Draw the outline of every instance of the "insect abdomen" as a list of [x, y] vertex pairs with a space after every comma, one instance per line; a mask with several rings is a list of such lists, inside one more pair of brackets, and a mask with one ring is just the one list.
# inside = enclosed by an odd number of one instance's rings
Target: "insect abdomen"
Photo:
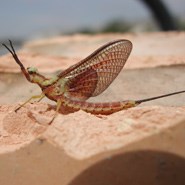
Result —
[[136, 106], [136, 105], [135, 101], [127, 101], [119, 102], [97, 103], [87, 102], [79, 101], [69, 100], [68, 98], [68, 101], [65, 101], [65, 105], [69, 107], [74, 109], [75, 110], [80, 110], [80, 109], [93, 114], [97, 114], [108, 115], [118, 111], [126, 109], [132, 107]]

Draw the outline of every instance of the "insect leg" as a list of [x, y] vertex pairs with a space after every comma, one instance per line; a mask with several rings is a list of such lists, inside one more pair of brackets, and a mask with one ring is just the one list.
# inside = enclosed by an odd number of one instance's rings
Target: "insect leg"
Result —
[[39, 102], [45, 97], [45, 94], [42, 93], [40, 96], [39, 100], [36, 101]]
[[35, 99], [39, 98], [38, 102], [42, 100], [45, 96], [45, 94], [41, 93], [43, 94], [33, 96], [26, 101], [17, 108], [15, 109], [15, 113], [16, 112], [22, 107], [33, 99]]
[[58, 114], [61, 106], [62, 105], [62, 101], [60, 100], [58, 100], [57, 103], [57, 107], [54, 115], [52, 119], [48, 124], [50, 125], [54, 120]]

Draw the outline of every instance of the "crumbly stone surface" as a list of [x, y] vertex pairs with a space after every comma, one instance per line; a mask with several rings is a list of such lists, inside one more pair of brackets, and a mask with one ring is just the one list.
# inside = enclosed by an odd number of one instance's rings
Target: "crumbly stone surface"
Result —
[[[141, 104], [137, 107], [115, 113], [108, 116], [94, 115], [81, 111], [72, 113], [67, 110], [58, 115], [51, 125], [47, 125], [55, 111], [55, 103], [47, 100], [38, 103], [28, 104], [15, 113], [14, 111], [17, 106], [31, 96], [40, 93], [39, 87], [26, 81], [10, 55], [5, 55], [0, 58], [0, 170], [0, 184], [17, 184], [38, 185], [43, 184], [48, 185], [53, 184], [60, 185], [105, 185], [110, 184], [119, 185], [124, 184], [145, 185], [165, 184], [163, 185], [185, 184], [185, 165], [185, 94], [178, 95]], [[32, 66], [37, 67], [39, 71], [49, 76], [63, 70], [87, 56], [101, 45], [109, 41], [122, 38], [131, 40], [133, 44], [133, 51], [120, 75], [107, 90], [98, 97], [92, 98], [88, 101], [115, 101], [131, 99], [136, 100], [173, 92], [183, 90], [185, 82], [185, 32], [171, 32], [167, 33], [129, 34], [116, 34], [88, 36], [82, 35], [66, 36], [36, 41], [27, 43], [17, 54], [26, 67]]]

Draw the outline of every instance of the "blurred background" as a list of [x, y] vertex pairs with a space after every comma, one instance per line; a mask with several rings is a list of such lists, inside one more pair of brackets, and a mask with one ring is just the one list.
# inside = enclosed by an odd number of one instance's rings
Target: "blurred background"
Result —
[[[0, 42], [4, 42], [8, 39], [14, 40], [14, 44], [18, 47], [25, 41], [46, 37], [51, 37], [56, 35], [82, 33], [93, 34], [97, 33], [120, 32], [144, 32], [160, 30], [168, 31], [169, 30], [185, 30], [185, 0], [115, 0], [92, 0], [94, 1], [80, 0], [71, 1], [69, 0], [37, 0], [2, 0], [0, 4], [0, 23], [1, 27], [0, 32]], [[1, 55], [4, 51], [0, 50]]]

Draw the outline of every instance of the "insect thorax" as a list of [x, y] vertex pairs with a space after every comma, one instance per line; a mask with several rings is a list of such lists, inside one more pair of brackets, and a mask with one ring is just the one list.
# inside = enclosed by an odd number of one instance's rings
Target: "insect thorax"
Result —
[[66, 78], [60, 78], [57, 82], [55, 86], [58, 88], [60, 94], [61, 92], [62, 94], [66, 92], [68, 89], [67, 82], [70, 81]]
[[58, 79], [58, 77], [49, 79], [44, 81], [43, 84], [43, 91], [44, 93], [48, 98], [53, 100], [56, 101], [59, 99], [61, 99], [65, 94], [66, 93], [68, 92], [68, 88], [67, 84], [68, 80], [69, 79], [63, 78]]

